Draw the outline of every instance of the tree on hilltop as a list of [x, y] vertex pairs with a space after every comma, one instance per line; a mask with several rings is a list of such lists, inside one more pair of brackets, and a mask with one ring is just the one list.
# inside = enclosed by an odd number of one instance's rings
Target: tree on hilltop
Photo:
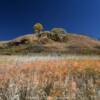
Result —
[[43, 25], [40, 23], [36, 23], [33, 27], [33, 28], [35, 32], [36, 33], [37, 33], [38, 37], [39, 35], [43, 29]]

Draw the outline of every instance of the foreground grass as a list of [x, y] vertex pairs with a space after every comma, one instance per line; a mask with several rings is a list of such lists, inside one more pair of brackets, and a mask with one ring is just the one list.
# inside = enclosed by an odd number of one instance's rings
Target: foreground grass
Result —
[[39, 57], [41, 58], [35, 57], [22, 57], [16, 58], [15, 56], [11, 57], [7, 56], [2, 56], [0, 60], [0, 100], [99, 100], [100, 96], [100, 59], [97, 57], [87, 57], [89, 58], [83, 57], [84, 58], [80, 57], [60, 57], [62, 58], [54, 57], [53, 58], [47, 57]]

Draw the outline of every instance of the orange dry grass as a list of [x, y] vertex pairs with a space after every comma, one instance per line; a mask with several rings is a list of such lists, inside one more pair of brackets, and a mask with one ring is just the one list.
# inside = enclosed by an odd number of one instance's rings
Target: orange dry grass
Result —
[[41, 80], [43, 79], [51, 76], [52, 77], [56, 77], [58, 80], [60, 77], [64, 80], [65, 79], [67, 74], [68, 74], [69, 69], [70, 69], [72, 73], [84, 71], [84, 69], [89, 68], [94, 70], [92, 71], [99, 72], [100, 72], [100, 60], [58, 60], [54, 59], [56, 60], [51, 60], [45, 61], [47, 60], [34, 61], [30, 63], [23, 64], [18, 66], [14, 65], [12, 66], [14, 67], [10, 67], [13, 65], [8, 64], [8, 65], [2, 67], [1, 65], [0, 68], [0, 80], [2, 80], [6, 78], [10, 78], [14, 77], [12, 78], [19, 76], [20, 78], [22, 74], [25, 78], [27, 75], [27, 78], [33, 78], [35, 75], [35, 74], [32, 74], [36, 72], [36, 76], [37, 76], [38, 73], [38, 79]]
[[84, 70], [86, 68], [92, 68], [96, 71], [100, 71], [100, 60], [58, 60], [54, 59], [56, 60], [51, 60], [45, 61], [47, 60], [34, 61], [30, 63], [21, 64], [17, 66], [18, 65], [9, 65], [11, 64], [2, 65], [4, 64], [0, 65], [0, 75], [9, 71], [9, 73], [13, 72], [15, 75], [17, 71], [26, 71], [26, 73], [33, 70], [34, 68], [34, 70], [38, 70], [39, 72], [39, 70], [45, 72], [49, 72], [51, 71], [57, 73], [62, 73], [62, 72], [66, 73], [69, 68], [71, 68], [77, 70]]
[[[74, 96], [76, 95], [78, 88], [81, 92], [81, 88], [83, 89], [85, 89], [81, 87], [82, 82], [88, 86], [92, 86], [92, 89], [99, 86], [100, 82], [100, 81], [98, 78], [100, 74], [100, 60], [60, 60], [55, 59], [51, 60], [40, 60], [34, 61], [30, 63], [20, 64], [16, 65], [12, 65], [8, 64], [5, 66], [4, 67], [0, 66], [0, 89], [1, 87], [4, 91], [6, 88], [10, 89], [9, 87], [14, 84], [19, 90], [23, 90], [24, 93], [24, 87], [26, 87], [30, 89], [36, 85], [38, 87], [37, 90], [38, 92], [38, 88], [42, 89], [46, 94], [48, 96], [48, 100], [53, 100], [52, 97], [59, 96], [64, 96], [63, 92], [64, 94], [67, 90], [68, 94], [65, 95], [68, 96], [69, 100], [73, 97], [78, 98]], [[91, 81], [91, 77], [94, 79], [95, 76], [95, 82], [94, 84], [92, 79]], [[82, 91], [83, 93], [86, 97], [85, 92], [87, 91], [83, 90]], [[89, 84], [85, 83], [86, 79]], [[90, 96], [93, 94], [90, 94], [89, 97], [90, 99]], [[6, 92], [9, 93], [9, 91]], [[70, 78], [71, 76], [71, 80]], [[66, 82], [67, 80], [67, 84]], [[14, 87], [13, 89], [15, 89]], [[84, 85], [83, 86], [84, 88]], [[30, 94], [30, 91], [29, 92]]]

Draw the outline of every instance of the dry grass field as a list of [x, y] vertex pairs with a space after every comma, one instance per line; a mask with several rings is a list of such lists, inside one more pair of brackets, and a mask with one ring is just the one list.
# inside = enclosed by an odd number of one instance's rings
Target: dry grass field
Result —
[[5, 56], [1, 56], [0, 59], [0, 100], [100, 100], [100, 61], [99, 57], [74, 57], [60, 57], [62, 58], [56, 57], [27, 57]]

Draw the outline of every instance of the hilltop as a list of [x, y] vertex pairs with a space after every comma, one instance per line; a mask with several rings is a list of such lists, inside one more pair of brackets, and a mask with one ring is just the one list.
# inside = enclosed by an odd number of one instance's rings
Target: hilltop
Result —
[[69, 33], [64, 30], [61, 28], [54, 28], [53, 30], [49, 31], [44, 31], [40, 32], [40, 34], [35, 33], [29, 34], [15, 38], [15, 39], [8, 41], [4, 41], [0, 42], [0, 54], [5, 55], [22, 54], [45, 54], [43, 55], [48, 54], [59, 54], [57, 55], [65, 54], [69, 54], [86, 55], [100, 55], [100, 41], [89, 37], [87, 36], [82, 35], [78, 35], [74, 33]]

